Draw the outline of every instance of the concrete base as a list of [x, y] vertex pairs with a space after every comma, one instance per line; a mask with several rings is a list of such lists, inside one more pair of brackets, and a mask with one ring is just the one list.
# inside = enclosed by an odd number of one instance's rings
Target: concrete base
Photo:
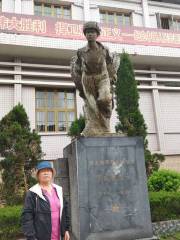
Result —
[[139, 137], [83, 137], [75, 140], [64, 149], [64, 157], [68, 159], [69, 168], [70, 186], [72, 224], [72, 230], [73, 240], [144, 240], [153, 240], [153, 234], [151, 221], [145, 170], [145, 165], [143, 145], [143, 139]]

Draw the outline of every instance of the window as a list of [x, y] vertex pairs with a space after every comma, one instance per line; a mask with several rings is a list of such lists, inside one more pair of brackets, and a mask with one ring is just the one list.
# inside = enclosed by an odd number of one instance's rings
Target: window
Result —
[[170, 29], [170, 19], [165, 17], [162, 17], [161, 20], [161, 28], [164, 29]]
[[36, 3], [35, 1], [34, 8], [34, 14], [40, 16], [50, 16], [58, 18], [67, 19], [71, 19], [71, 10], [70, 6], [59, 5], [55, 5], [42, 3]]
[[75, 93], [70, 91], [56, 90], [50, 91], [52, 90], [37, 90], [36, 93], [36, 129], [41, 132], [47, 132], [64, 131], [68, 131], [69, 128], [71, 124], [75, 119], [76, 115], [75, 106]]
[[173, 19], [173, 29], [176, 30], [180, 31], [180, 19]]
[[[45, 5], [44, 3], [44, 16], [53, 16], [52, 7], [51, 5]], [[43, 9], [43, 8], [42, 7], [42, 9]]]
[[42, 5], [40, 4], [35, 4], [34, 9], [35, 16], [36, 15], [41, 16], [42, 14]]
[[162, 15], [158, 13], [157, 16], [157, 22], [158, 28], [166, 29], [175, 30], [180, 30], [180, 18], [175, 17], [177, 16], [172, 16], [172, 15], [170, 16]]
[[129, 13], [110, 12], [108, 11], [101, 11], [100, 14], [100, 19], [101, 23], [107, 24], [114, 25], [122, 27], [122, 26], [127, 27], [132, 25], [132, 23], [131, 14]]

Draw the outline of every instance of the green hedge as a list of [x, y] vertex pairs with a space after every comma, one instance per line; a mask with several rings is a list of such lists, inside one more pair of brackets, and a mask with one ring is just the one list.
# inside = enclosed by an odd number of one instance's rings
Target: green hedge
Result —
[[169, 192], [162, 191], [158, 192], [150, 192], [149, 196], [150, 198], [150, 204], [152, 220], [153, 222], [170, 220], [175, 219], [180, 219], [180, 192]]
[[179, 240], [180, 238], [180, 232], [179, 232], [172, 234], [168, 234], [167, 236], [163, 236], [159, 239], [162, 240]]
[[179, 191], [180, 189], [180, 173], [170, 170], [160, 170], [158, 171], [154, 171], [152, 175], [149, 177], [148, 182], [148, 187], [149, 191], [154, 191], [152, 192], [161, 191], [170, 191], [174, 192], [175, 191]]
[[20, 217], [22, 209], [22, 206], [8, 206], [6, 207], [0, 208], [0, 240], [6, 240], [10, 239], [12, 240], [17, 239], [17, 237], [22, 235], [20, 225]]

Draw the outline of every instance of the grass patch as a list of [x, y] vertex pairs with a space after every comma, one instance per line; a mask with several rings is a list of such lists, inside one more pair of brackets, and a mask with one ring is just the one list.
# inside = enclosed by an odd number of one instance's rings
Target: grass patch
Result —
[[178, 232], [176, 233], [171, 235], [165, 236], [160, 238], [160, 240], [180, 240], [180, 232]]

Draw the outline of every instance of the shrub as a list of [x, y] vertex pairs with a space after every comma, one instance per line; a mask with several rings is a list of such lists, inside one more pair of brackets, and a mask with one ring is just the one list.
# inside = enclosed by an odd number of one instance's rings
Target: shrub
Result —
[[180, 219], [180, 192], [171, 192], [161, 191], [159, 192], [150, 192], [150, 204], [152, 221], [154, 222], [161, 221], [171, 220], [176, 219]]
[[0, 208], [0, 240], [5, 240], [9, 239], [14, 240], [12, 239], [17, 239], [18, 236], [22, 235], [22, 233], [20, 229], [20, 218], [22, 207], [23, 206], [6, 206], [8, 207]]
[[18, 104], [6, 115], [0, 120], [0, 155], [4, 158], [0, 163], [0, 170], [2, 170], [2, 177], [3, 187], [2, 192], [4, 199], [8, 205], [21, 204], [23, 201], [25, 193], [29, 187], [29, 183], [28, 179], [31, 174], [31, 170], [36, 166], [38, 160], [42, 158], [41, 142], [40, 137], [35, 131], [31, 131], [30, 127], [30, 123], [26, 112], [23, 105]]
[[163, 190], [166, 191], [179, 191], [180, 189], [180, 173], [174, 172], [176, 171], [164, 170], [160, 170], [156, 172], [155, 172], [149, 177], [148, 181], [148, 185], [149, 191], [155, 191], [155, 192]]
[[72, 123], [69, 129], [68, 135], [73, 137], [77, 137], [80, 136], [81, 133], [85, 127], [85, 120], [84, 116], [80, 115], [79, 119], [77, 119], [74, 121]]

